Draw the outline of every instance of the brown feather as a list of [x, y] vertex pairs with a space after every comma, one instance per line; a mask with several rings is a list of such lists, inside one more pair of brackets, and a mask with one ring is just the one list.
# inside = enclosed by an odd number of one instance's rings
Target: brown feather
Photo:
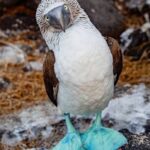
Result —
[[57, 106], [57, 97], [58, 87], [58, 83], [59, 83], [57, 78], [56, 77], [54, 69], [55, 59], [54, 53], [51, 51], [49, 51], [46, 56], [43, 67], [43, 74], [44, 80], [46, 91], [50, 99], [53, 103], [53, 104]]
[[122, 54], [119, 43], [114, 38], [110, 37], [106, 37], [106, 40], [111, 51], [113, 58], [113, 70], [115, 78], [115, 86], [117, 82], [122, 71], [123, 65], [123, 59]]

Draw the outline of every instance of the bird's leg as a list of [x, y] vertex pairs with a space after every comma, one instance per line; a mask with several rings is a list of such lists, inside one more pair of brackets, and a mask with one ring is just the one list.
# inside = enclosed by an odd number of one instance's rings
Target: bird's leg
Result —
[[67, 132], [70, 133], [76, 132], [76, 131], [70, 119], [70, 114], [66, 113], [67, 114], [64, 114], [67, 128]]
[[101, 113], [97, 113], [96, 118], [93, 124], [94, 127], [97, 128], [101, 127], [102, 126], [101, 119]]
[[125, 144], [127, 143], [127, 141], [125, 137], [120, 133], [112, 129], [107, 128], [103, 127], [102, 123], [101, 122], [101, 114], [97, 114], [96, 117], [96, 118], [91, 127], [85, 133], [81, 134], [82, 143], [83, 143], [85, 148], [88, 150], [117, 150]]
[[63, 139], [58, 143], [59, 144], [55, 146], [52, 150], [86, 150], [83, 147], [82, 141], [80, 137], [80, 135], [76, 130], [73, 125], [70, 119], [70, 115], [68, 114], [63, 115], [65, 116], [65, 118], [67, 129], [67, 133]]

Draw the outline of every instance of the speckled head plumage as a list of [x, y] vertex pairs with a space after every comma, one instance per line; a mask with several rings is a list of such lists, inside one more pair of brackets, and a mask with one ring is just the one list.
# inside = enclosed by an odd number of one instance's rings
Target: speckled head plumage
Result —
[[[63, 11], [67, 17], [65, 21], [67, 27], [71, 26], [73, 24], [81, 18], [86, 18], [86, 15], [82, 8], [80, 7], [79, 3], [75, 0], [42, 0], [38, 7], [36, 14], [36, 19], [39, 26], [41, 30], [41, 32], [45, 32], [48, 28], [50, 32], [57, 32], [61, 31], [61, 30], [58, 25], [58, 28], [55, 28], [55, 26], [51, 26], [57, 21], [56, 19], [54, 23], [51, 21], [48, 22], [47, 17], [46, 15], [51, 11], [55, 11], [54, 13], [56, 14], [58, 11], [56, 12], [55, 8], [56, 9], [61, 9], [61, 11]], [[53, 23], [52, 25], [50, 24]]]

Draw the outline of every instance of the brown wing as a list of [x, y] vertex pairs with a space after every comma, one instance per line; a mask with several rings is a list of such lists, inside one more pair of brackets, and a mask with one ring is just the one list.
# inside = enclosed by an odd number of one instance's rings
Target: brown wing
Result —
[[115, 80], [115, 86], [117, 82], [121, 73], [123, 66], [123, 59], [121, 50], [118, 42], [116, 42], [118, 41], [110, 37], [106, 37], [106, 40], [111, 51], [113, 58], [113, 69]]
[[54, 69], [55, 59], [54, 53], [51, 51], [49, 51], [46, 56], [43, 67], [43, 74], [44, 80], [46, 91], [50, 99], [53, 103], [53, 104], [57, 106], [57, 100], [58, 84], [58, 79], [56, 77]]

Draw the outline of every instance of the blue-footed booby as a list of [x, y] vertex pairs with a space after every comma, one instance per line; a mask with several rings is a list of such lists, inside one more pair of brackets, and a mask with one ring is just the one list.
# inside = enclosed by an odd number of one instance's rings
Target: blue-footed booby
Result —
[[[44, 80], [47, 93], [50, 99], [58, 108], [61, 113], [65, 114], [68, 131], [67, 135], [52, 149], [55, 150], [116, 150], [127, 142], [125, 137], [120, 133], [112, 129], [103, 127], [101, 123], [101, 111], [106, 107], [113, 96], [114, 92], [114, 87], [117, 82], [122, 69], [122, 54], [118, 42], [114, 39], [110, 37], [106, 38], [102, 36], [102, 35], [90, 20], [85, 11], [84, 11], [76, 0], [42, 0], [38, 7], [36, 14], [36, 19], [43, 37], [47, 44], [50, 50], [47, 54], [44, 64], [43, 70], [44, 74]], [[97, 114], [93, 125], [85, 133], [81, 133], [76, 130], [71, 122], [69, 114], [78, 115], [86, 115]]]

